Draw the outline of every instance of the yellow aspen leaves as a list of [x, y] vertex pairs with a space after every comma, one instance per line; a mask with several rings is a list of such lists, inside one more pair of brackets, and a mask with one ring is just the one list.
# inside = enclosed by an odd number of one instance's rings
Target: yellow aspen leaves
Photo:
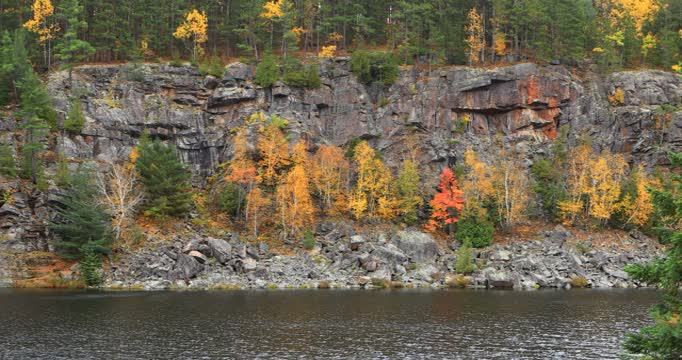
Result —
[[193, 58], [196, 60], [201, 51], [200, 44], [205, 42], [209, 39], [207, 34], [208, 26], [208, 19], [205, 11], [199, 12], [196, 8], [186, 13], [184, 22], [179, 26], [173, 34], [174, 37], [182, 39], [192, 38], [193, 44]]
[[54, 15], [54, 8], [50, 0], [35, 0], [32, 5], [33, 17], [22, 25], [26, 28], [26, 29], [37, 34], [41, 43], [54, 38], [59, 30], [58, 26], [53, 23], [50, 23], [49, 18]]
[[269, 19], [277, 18], [283, 16], [282, 1], [278, 1], [269, 1], [265, 3], [262, 7], [263, 11], [259, 16], [264, 18]]
[[318, 197], [320, 198], [322, 207], [325, 212], [336, 213], [340, 212], [347, 207], [348, 186], [350, 171], [350, 163], [345, 159], [343, 151], [340, 148], [322, 144], [318, 149], [311, 159], [311, 175], [313, 187]]
[[266, 218], [265, 215], [267, 210], [270, 206], [272, 201], [260, 188], [256, 187], [250, 191], [246, 197], [246, 220], [250, 225], [253, 232], [254, 238], [258, 238], [260, 227]]
[[468, 46], [467, 53], [470, 65], [478, 64], [481, 60], [481, 53], [485, 46], [483, 22], [483, 18], [479, 13], [476, 8], [472, 8], [467, 15], [467, 24], [465, 28], [467, 36], [465, 40]]
[[324, 58], [331, 58], [335, 57], [336, 53], [337, 47], [336, 45], [328, 45], [322, 47], [320, 52], [317, 57]]
[[279, 213], [283, 229], [287, 232], [294, 234], [300, 234], [303, 230], [311, 227], [314, 222], [314, 215], [315, 209], [310, 191], [309, 178], [304, 166], [305, 162], [303, 161], [297, 163], [289, 173], [285, 176], [283, 182], [277, 187], [276, 196]]
[[271, 186], [276, 185], [280, 178], [280, 170], [290, 164], [289, 153], [289, 144], [278, 126], [274, 123], [270, 123], [264, 130], [264, 132], [260, 138], [258, 143], [258, 147], [261, 157], [259, 164], [261, 169], [258, 179], [261, 183]]
[[393, 181], [391, 172], [381, 159], [378, 158], [374, 148], [373, 150], [365, 140], [356, 145], [354, 159], [357, 164], [357, 181], [355, 189], [350, 200], [349, 207], [354, 216], [359, 219], [366, 215], [372, 218], [380, 217], [386, 219], [393, 217], [396, 213], [391, 186]]
[[582, 217], [594, 219], [603, 225], [609, 220], [614, 212], [620, 207], [621, 185], [627, 171], [627, 164], [622, 155], [612, 154], [607, 151], [597, 155], [593, 155], [590, 144], [582, 144], [569, 153], [567, 181], [568, 199], [558, 204], [564, 223], [571, 224]]
[[494, 48], [495, 54], [501, 56], [506, 54], [507, 52], [506, 34], [502, 32], [496, 32], [494, 35]]

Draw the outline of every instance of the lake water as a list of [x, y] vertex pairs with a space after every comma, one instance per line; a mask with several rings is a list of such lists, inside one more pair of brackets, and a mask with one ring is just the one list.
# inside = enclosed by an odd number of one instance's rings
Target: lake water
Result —
[[522, 292], [514, 291], [478, 291], [474, 290], [440, 291], [401, 290], [385, 291], [333, 290], [198, 292], [103, 292], [0, 289], [0, 359], [205, 359], [222, 358], [255, 359], [259, 358], [380, 359], [428, 358], [437, 359], [616, 359], [621, 352], [619, 345], [625, 334], [649, 323], [648, 310], [657, 300], [657, 293], [649, 290], [587, 290]]

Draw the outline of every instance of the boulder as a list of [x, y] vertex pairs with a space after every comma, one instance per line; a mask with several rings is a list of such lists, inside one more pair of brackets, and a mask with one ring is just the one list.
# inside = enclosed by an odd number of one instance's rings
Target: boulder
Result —
[[511, 260], [512, 256], [512, 252], [502, 249], [498, 249], [494, 251], [493, 252], [490, 259], [493, 260], [503, 261], [507, 261]]
[[352, 251], [357, 251], [362, 244], [366, 242], [365, 238], [363, 236], [359, 235], [352, 235], [350, 239], [350, 247]]
[[172, 281], [181, 280], [188, 280], [196, 277], [203, 269], [203, 265], [197, 261], [195, 257], [182, 253], [178, 253], [177, 260], [173, 269], [168, 274], [168, 280]]
[[605, 273], [613, 277], [621, 279], [626, 280], [630, 279], [630, 276], [625, 271], [616, 269], [612, 267], [608, 266], [603, 266], [602, 269]]
[[414, 230], [406, 230], [398, 232], [392, 239], [392, 242], [409, 257], [410, 261], [417, 263], [422, 263], [432, 261], [438, 256], [439, 252], [438, 246], [432, 236], [428, 234]]
[[377, 247], [371, 254], [375, 257], [382, 260], [386, 263], [395, 264], [401, 264], [407, 261], [408, 258], [399, 248], [392, 244]]
[[207, 243], [211, 250], [211, 255], [215, 258], [222, 264], [226, 264], [230, 259], [232, 255], [232, 247], [227, 241], [220, 239], [212, 238], [208, 238]]

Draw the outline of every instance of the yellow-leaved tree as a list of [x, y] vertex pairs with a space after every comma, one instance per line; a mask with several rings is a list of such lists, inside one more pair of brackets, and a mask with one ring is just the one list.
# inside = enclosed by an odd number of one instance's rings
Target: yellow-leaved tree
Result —
[[254, 238], [258, 238], [260, 226], [267, 218], [265, 215], [272, 202], [270, 198], [256, 186], [248, 193], [246, 200], [246, 208], [245, 210], [247, 223], [250, 223], [253, 233]]
[[513, 157], [509, 152], [508, 153], [503, 147], [497, 155], [497, 166], [492, 169], [494, 186], [498, 212], [501, 224], [507, 227], [514, 226], [526, 218], [526, 212], [530, 198], [529, 190], [530, 184], [526, 170]]
[[208, 36], [207, 32], [208, 28], [208, 19], [205, 11], [199, 12], [196, 8], [186, 13], [184, 22], [181, 23], [173, 34], [174, 38], [185, 39], [191, 38], [192, 42], [192, 50], [193, 60], [197, 60], [199, 56], [203, 54], [203, 50], [200, 45], [208, 40]]
[[310, 189], [310, 180], [306, 169], [308, 161], [306, 147], [304, 141], [300, 141], [294, 146], [292, 157], [294, 160], [294, 165], [290, 172], [284, 176], [284, 178], [277, 188], [276, 193], [277, 205], [282, 227], [285, 237], [289, 234], [296, 235], [300, 235], [305, 229], [309, 229], [314, 224], [314, 214], [315, 210]]
[[469, 12], [467, 16], [467, 24], [465, 28], [467, 36], [465, 40], [468, 47], [466, 54], [469, 60], [469, 64], [473, 65], [477, 64], [483, 60], [484, 56], [483, 52], [485, 48], [484, 27], [483, 18], [474, 6]]
[[596, 158], [589, 161], [589, 179], [584, 190], [585, 195], [589, 198], [587, 211], [589, 216], [599, 221], [602, 226], [606, 224], [616, 209], [621, 192], [621, 183], [626, 173], [627, 165], [622, 155], [605, 152]]
[[558, 203], [558, 208], [564, 223], [569, 225], [575, 222], [583, 212], [585, 200], [584, 190], [587, 186], [590, 174], [589, 167], [589, 162], [592, 155], [591, 145], [587, 143], [583, 143], [569, 151], [566, 162], [567, 169], [566, 170], [567, 181], [566, 182], [568, 199]]
[[468, 171], [461, 184], [461, 189], [466, 200], [463, 212], [467, 215], [479, 218], [487, 218], [487, 211], [485, 204], [493, 201], [495, 194], [495, 189], [493, 179], [493, 173], [489, 167], [485, 162], [481, 161], [476, 152], [472, 150], [467, 150], [464, 154], [464, 160]]
[[35, 0], [31, 7], [33, 14], [32, 18], [23, 24], [26, 29], [38, 35], [38, 42], [43, 45], [44, 53], [44, 60], [49, 70], [51, 66], [51, 53], [52, 51], [51, 40], [55, 38], [59, 28], [54, 20], [54, 7], [50, 0]]
[[623, 216], [621, 220], [624, 226], [631, 224], [640, 227], [646, 226], [650, 219], [654, 211], [654, 207], [652, 195], [649, 191], [650, 188], [656, 189], [660, 189], [660, 183], [655, 179], [649, 176], [641, 164], [631, 171], [630, 178], [626, 186], [629, 189], [623, 189], [624, 192], [618, 205], [619, 209]]
[[258, 147], [261, 157], [259, 164], [261, 168], [258, 180], [262, 183], [269, 186], [277, 185], [280, 178], [280, 171], [291, 163], [289, 156], [289, 145], [285, 137], [279, 127], [273, 121], [265, 127], [263, 134], [259, 137]]
[[328, 214], [337, 214], [347, 209], [350, 165], [343, 152], [339, 147], [322, 144], [311, 159], [311, 175], [314, 190], [321, 201], [321, 206], [324, 212]]
[[392, 192], [392, 174], [388, 168], [366, 141], [362, 141], [355, 147], [354, 160], [357, 165], [357, 180], [356, 185], [349, 202], [349, 209], [356, 219], [360, 219], [366, 216], [370, 218], [380, 218], [389, 219], [395, 216], [397, 211], [397, 202]]
[[600, 154], [593, 154], [590, 143], [584, 143], [571, 150], [568, 157], [567, 181], [568, 199], [557, 203], [565, 224], [571, 224], [582, 218], [593, 219], [603, 227], [615, 212], [622, 206], [621, 200], [621, 186], [628, 168], [627, 164], [622, 155], [605, 151]]

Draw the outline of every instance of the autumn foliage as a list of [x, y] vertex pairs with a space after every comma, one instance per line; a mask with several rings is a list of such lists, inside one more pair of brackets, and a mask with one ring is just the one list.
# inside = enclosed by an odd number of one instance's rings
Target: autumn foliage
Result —
[[426, 229], [433, 231], [437, 229], [442, 228], [450, 224], [455, 224], [458, 220], [458, 212], [461, 211], [465, 203], [464, 194], [459, 188], [454, 174], [450, 168], [445, 168], [440, 175], [440, 184], [437, 192], [429, 203], [432, 209], [432, 213], [428, 222], [426, 225]]

